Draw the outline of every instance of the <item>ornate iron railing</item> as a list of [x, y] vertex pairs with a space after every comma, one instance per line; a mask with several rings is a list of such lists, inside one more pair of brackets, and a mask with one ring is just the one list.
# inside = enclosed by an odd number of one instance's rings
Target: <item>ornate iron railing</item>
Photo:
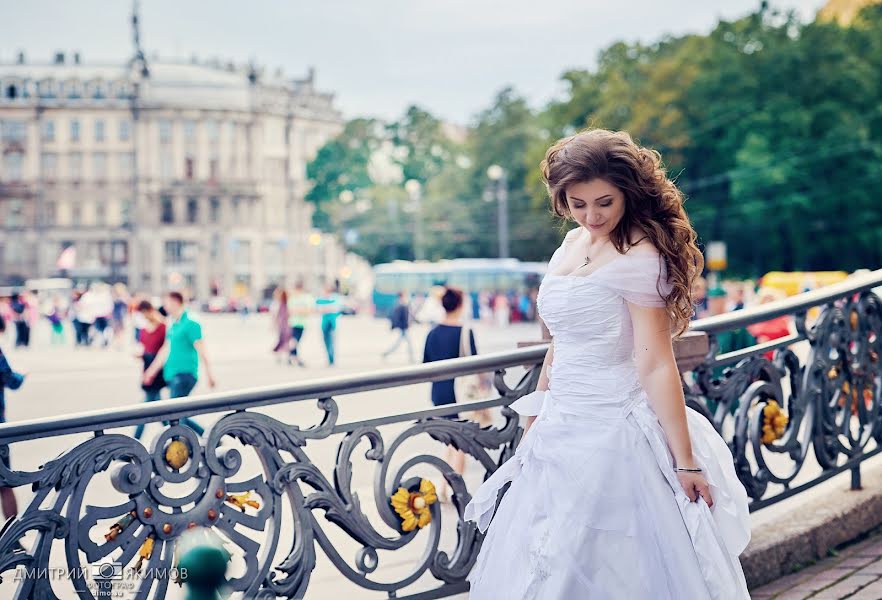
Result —
[[[441, 598], [468, 590], [465, 579], [477, 556], [482, 536], [461, 517], [470, 497], [466, 480], [430, 450], [410, 455], [400, 449], [413, 440], [455, 447], [477, 460], [488, 475], [513, 454], [522, 433], [517, 415], [507, 405], [535, 388], [546, 345], [512, 351], [358, 375], [0, 425], [0, 486], [32, 490], [23, 511], [0, 530], [0, 590], [14, 590], [16, 598], [106, 598], [113, 584], [99, 576], [95, 586], [89, 568], [114, 563], [127, 568], [135, 563], [155, 576], [135, 578], [130, 598], [165, 598], [170, 578], [154, 575], [177, 565], [176, 548], [184, 532], [197, 525], [215, 531], [235, 556], [229, 586], [245, 598], [303, 598], [318, 563], [317, 544], [337, 572], [359, 587], [397, 598]], [[706, 360], [683, 378], [688, 403], [704, 412], [730, 444], [737, 470], [757, 509], [781, 500], [847, 469], [859, 474], [859, 462], [880, 451], [880, 350], [882, 327], [879, 298], [870, 290], [882, 284], [882, 270], [863, 277], [790, 299], [695, 322], [691, 331], [707, 333], [711, 347]], [[340, 423], [337, 397], [493, 371], [499, 398]], [[9, 469], [9, 447], [24, 441], [86, 432], [92, 435], [33, 472]], [[795, 321], [794, 335], [725, 354], [718, 353], [721, 334], [787, 314]], [[255, 410], [262, 407], [316, 400], [316, 424], [303, 428]], [[375, 463], [370, 503], [353, 490], [353, 456], [363, 440], [369, 444], [364, 458]], [[170, 421], [149, 448], [117, 429], [139, 423]], [[321, 471], [309, 450], [329, 438], [336, 444], [336, 461], [329, 473]], [[499, 408], [494, 424], [483, 426], [469, 419], [438, 418], [481, 408]], [[187, 416], [223, 413], [202, 438], [180, 422]], [[408, 553], [410, 564], [382, 569], [381, 552]], [[448, 510], [442, 510], [433, 486], [445, 479], [454, 493]], [[350, 562], [344, 556], [330, 529], [356, 547]], [[452, 550], [441, 549], [442, 532], [456, 536]], [[806, 312], [820, 306], [820, 314], [813, 319]], [[812, 473], [807, 465], [810, 457], [818, 464]]]

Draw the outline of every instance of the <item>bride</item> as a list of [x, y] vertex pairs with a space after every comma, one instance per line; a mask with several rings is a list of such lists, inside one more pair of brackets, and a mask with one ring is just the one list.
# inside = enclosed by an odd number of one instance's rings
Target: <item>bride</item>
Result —
[[[686, 407], [672, 346], [672, 333], [684, 333], [692, 311], [690, 288], [704, 264], [679, 191], [665, 173], [658, 152], [636, 145], [627, 133], [593, 129], [558, 141], [547, 153], [541, 168], [555, 213], [576, 223], [552, 257], [538, 296], [539, 312], [553, 336], [536, 391], [514, 402], [510, 407], [527, 418], [527, 430], [514, 455], [485, 481], [465, 509], [465, 519], [476, 523], [485, 538], [469, 578], [471, 600], [692, 599], [750, 598], [738, 557], [751, 537], [747, 496], [734, 471], [732, 457], [724, 441], [703, 417]], [[498, 494], [509, 481], [510, 486], [496, 508]]]

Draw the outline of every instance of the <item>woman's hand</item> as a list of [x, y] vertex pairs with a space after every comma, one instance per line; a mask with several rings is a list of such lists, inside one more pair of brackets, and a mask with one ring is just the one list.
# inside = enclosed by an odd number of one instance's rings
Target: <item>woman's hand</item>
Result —
[[690, 472], [676, 472], [678, 479], [684, 491], [691, 501], [696, 502], [699, 496], [703, 498], [707, 504], [709, 508], [713, 506], [713, 499], [710, 492], [709, 486], [703, 474], [699, 472], [694, 473]]

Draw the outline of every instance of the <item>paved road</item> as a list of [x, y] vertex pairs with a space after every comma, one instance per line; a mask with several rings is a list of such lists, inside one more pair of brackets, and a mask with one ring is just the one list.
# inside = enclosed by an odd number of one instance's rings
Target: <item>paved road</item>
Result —
[[752, 592], [752, 600], [837, 600], [845, 598], [852, 600], [882, 600], [882, 534], [877, 533], [864, 541], [842, 549], [836, 555]]
[[[269, 350], [274, 342], [267, 315], [253, 315], [244, 320], [236, 315], [201, 315], [205, 338], [218, 383], [217, 392], [407, 365], [409, 361], [403, 347], [386, 362], [378, 355], [395, 339], [386, 321], [347, 316], [339, 321], [337, 367], [328, 368], [318, 327], [308, 328], [302, 346], [307, 369], [277, 363]], [[48, 331], [42, 327], [35, 332], [34, 348], [23, 350], [12, 347], [11, 336], [1, 341], [13, 366], [30, 373], [22, 389], [7, 393], [7, 419], [13, 421], [121, 406], [142, 401], [142, 393], [139, 387], [140, 362], [133, 357], [133, 346], [118, 349], [53, 347], [48, 344]], [[339, 397], [340, 423], [430, 407], [428, 384]], [[354, 600], [385, 597], [382, 593], [365, 591], [343, 579], [317, 546], [318, 563], [306, 599], [320, 600], [345, 596]], [[90, 436], [83, 434], [13, 444], [13, 467], [30, 471]], [[515, 348], [517, 342], [539, 338], [536, 325], [514, 325], [504, 329], [478, 324], [475, 329], [481, 353]], [[354, 471], [353, 488], [359, 495], [366, 513], [382, 534], [394, 538], [395, 532], [385, 527], [373, 509], [373, 479], [377, 462], [364, 460], [361, 450], [353, 454]], [[423, 549], [418, 536], [405, 552], [380, 553], [379, 579], [394, 582], [396, 575], [404, 576], [419, 559]], [[305, 427], [317, 422], [321, 414], [312, 401], [260, 409], [276, 418]], [[308, 454], [326, 476], [331, 476], [341, 435], [308, 446]], [[358, 546], [324, 519], [322, 510], [313, 513], [344, 559], [352, 564]], [[95, 505], [110, 506], [126, 500], [114, 490], [105, 478], [94, 478], [86, 495]], [[443, 506], [444, 531], [440, 547], [450, 554], [456, 543], [456, 533], [451, 524], [456, 521], [450, 505]], [[419, 452], [444, 456], [444, 446], [429, 439], [414, 441], [399, 454], [408, 458]], [[248, 478], [262, 471], [255, 455], [245, 452], [242, 471]], [[427, 327], [418, 325], [413, 329], [414, 351], [419, 361]], [[480, 483], [482, 472], [470, 458], [466, 477], [472, 489]], [[434, 586], [430, 575], [416, 582], [408, 591], [420, 591]], [[52, 584], [60, 598], [74, 597], [72, 590], [60, 582]], [[17, 489], [20, 510], [33, 498], [29, 489]], [[388, 426], [381, 429], [387, 444], [404, 426]], [[11, 576], [0, 585], [0, 598], [12, 597]], [[287, 552], [291, 547], [291, 533], [283, 531], [281, 548]], [[162, 431], [159, 424], [148, 425], [145, 441]], [[62, 567], [63, 548], [57, 546], [53, 566]], [[210, 391], [201, 380], [194, 394]], [[199, 418], [207, 426], [220, 415]], [[167, 598], [181, 597], [175, 586]], [[242, 563], [234, 562], [233, 571], [244, 568]], [[92, 537], [98, 540], [103, 530], [96, 531]], [[122, 433], [132, 434], [132, 427]]]

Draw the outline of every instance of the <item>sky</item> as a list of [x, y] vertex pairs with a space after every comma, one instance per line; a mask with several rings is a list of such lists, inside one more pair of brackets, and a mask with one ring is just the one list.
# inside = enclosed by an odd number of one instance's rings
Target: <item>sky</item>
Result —
[[[559, 76], [569, 68], [592, 69], [599, 51], [617, 41], [652, 43], [667, 35], [709, 32], [720, 19], [735, 19], [758, 8], [758, 0], [312, 0], [141, 0], [141, 40], [148, 56], [181, 60], [218, 58], [243, 64], [252, 60], [272, 71], [281, 68], [291, 77], [303, 77], [314, 66], [318, 88], [336, 94], [336, 102], [346, 118], [373, 116], [392, 120], [400, 116], [413, 103], [454, 124], [469, 125], [480, 111], [488, 107], [499, 90], [511, 85], [537, 108], [563, 92]], [[131, 0], [0, 0], [4, 32], [0, 46], [0, 62], [10, 62], [23, 50], [29, 62], [48, 62], [56, 51], [80, 52], [84, 62], [120, 62], [131, 56]], [[771, 0], [773, 8], [796, 11], [802, 19], [811, 19], [825, 0]]]

